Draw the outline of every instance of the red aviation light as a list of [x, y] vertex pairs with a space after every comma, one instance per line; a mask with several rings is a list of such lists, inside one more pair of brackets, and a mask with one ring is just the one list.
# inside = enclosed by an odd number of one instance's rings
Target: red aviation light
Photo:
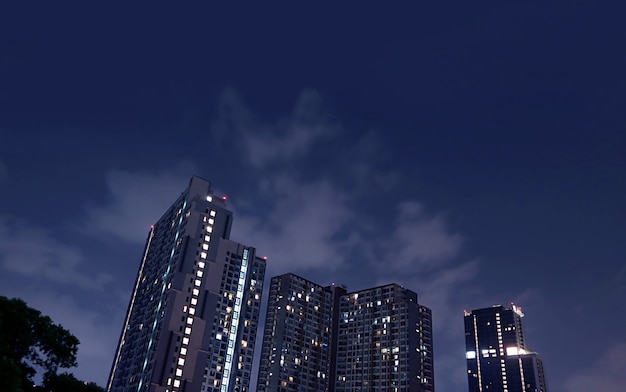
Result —
[[226, 201], [227, 200], [227, 196], [225, 195], [223, 195], [222, 198], [222, 200]]

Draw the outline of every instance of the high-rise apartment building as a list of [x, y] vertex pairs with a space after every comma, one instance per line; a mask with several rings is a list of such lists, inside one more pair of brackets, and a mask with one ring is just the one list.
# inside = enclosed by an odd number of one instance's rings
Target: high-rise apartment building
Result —
[[430, 309], [418, 304], [417, 294], [396, 284], [390, 284], [341, 296], [340, 305], [339, 334], [337, 360], [337, 377], [336, 392], [349, 392], [366, 390], [377, 391], [411, 392], [434, 391], [434, 375], [432, 329], [432, 318]]
[[329, 391], [330, 379], [333, 308], [333, 292], [327, 287], [323, 287], [293, 274], [285, 274], [271, 279], [260, 363], [259, 380], [257, 384], [257, 391], [281, 391], [296, 390], [304, 392]]
[[498, 305], [488, 308], [466, 311], [464, 316], [469, 392], [488, 392], [492, 391], [515, 392], [546, 392], [547, 388], [542, 363], [537, 354], [529, 351], [526, 346], [521, 320], [524, 315], [520, 307], [513, 305], [506, 307]]
[[265, 269], [265, 259], [257, 256], [254, 248], [229, 240], [233, 213], [226, 208], [225, 199], [212, 195], [209, 182], [198, 177], [192, 177], [189, 186], [150, 230], [107, 386], [108, 392], [214, 392], [249, 391], [250, 380]]
[[323, 287], [293, 274], [287, 274], [272, 278], [271, 283], [257, 388], [258, 392], [288, 392], [293, 391], [316, 392], [386, 391], [403, 392], [434, 392], [432, 329], [431, 313], [429, 309], [418, 304], [417, 294], [398, 285], [392, 284], [350, 293], [343, 288], [332, 285]]

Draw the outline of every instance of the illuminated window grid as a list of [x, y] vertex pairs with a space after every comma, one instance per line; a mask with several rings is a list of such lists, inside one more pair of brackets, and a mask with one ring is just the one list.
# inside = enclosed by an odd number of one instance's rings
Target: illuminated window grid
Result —
[[[201, 260], [197, 261], [196, 278], [194, 282], [194, 287], [190, 301], [190, 306], [184, 306], [183, 311], [189, 315], [186, 320], [186, 326], [184, 330], [183, 339], [177, 358], [177, 366], [175, 376], [173, 383], [174, 388], [178, 388], [180, 385], [189, 341], [189, 337], [192, 331], [193, 318], [195, 315], [195, 307], [198, 301], [199, 289], [196, 288], [201, 286], [204, 273], [204, 269], [206, 265], [204, 260], [207, 258], [207, 252], [209, 248], [211, 238], [210, 235], [205, 235], [204, 240], [200, 245], [202, 251], [200, 254]], [[209, 218], [206, 230], [210, 234], [212, 231], [214, 222], [214, 218]], [[216, 214], [215, 210], [211, 210], [210, 216], [215, 217]], [[175, 392], [177, 390], [174, 389], [171, 391]]]
[[236, 340], [242, 301], [248, 267], [248, 249], [244, 249], [241, 264], [235, 302], [235, 305], [232, 318], [233, 320], [230, 326], [230, 330], [228, 334], [228, 346], [226, 354], [225, 363], [221, 386], [221, 392], [227, 392], [230, 380], [230, 371], [232, 368], [232, 358], [234, 353], [235, 341]]

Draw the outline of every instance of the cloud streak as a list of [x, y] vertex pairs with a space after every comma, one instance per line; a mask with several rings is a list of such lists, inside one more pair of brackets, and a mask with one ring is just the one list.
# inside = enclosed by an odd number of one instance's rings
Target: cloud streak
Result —
[[93, 202], [87, 208], [87, 219], [86, 226], [96, 228], [103, 232], [129, 242], [140, 243], [145, 242], [150, 225], [155, 222], [186, 187], [190, 178], [194, 173], [194, 166], [189, 164], [182, 164], [175, 168], [158, 171], [110, 171], [106, 174], [107, 196], [103, 205], [97, 205]]
[[461, 235], [448, 233], [446, 229], [444, 219], [440, 216], [430, 217], [426, 216], [422, 204], [416, 201], [399, 202], [395, 228], [390, 238], [384, 247], [385, 269], [391, 268], [397, 271], [405, 271], [409, 268], [417, 269], [421, 272], [430, 271], [454, 259], [459, 253], [462, 243]]
[[626, 342], [618, 342], [612, 346], [596, 361], [588, 368], [579, 370], [568, 379], [565, 384], [567, 392], [580, 392], [597, 391], [616, 392], [623, 391], [626, 380], [626, 374], [624, 371], [624, 364], [626, 364]]
[[88, 274], [80, 270], [85, 263], [85, 258], [80, 248], [63, 243], [54, 238], [50, 231], [42, 227], [12, 222], [6, 219], [0, 219], [0, 265], [6, 270], [18, 273], [30, 279], [37, 279], [71, 285], [90, 290], [102, 290], [107, 283], [113, 280], [112, 276], [102, 273], [94, 273]]
[[321, 98], [315, 91], [307, 90], [302, 92], [291, 114], [275, 122], [264, 123], [256, 119], [252, 113], [233, 90], [225, 90], [221, 97], [218, 108], [218, 117], [212, 127], [212, 132], [221, 140], [229, 137], [242, 142], [235, 145], [242, 147], [244, 151], [243, 157], [248, 160], [248, 164], [257, 169], [263, 169], [287, 161], [293, 162], [302, 159], [317, 141], [329, 138], [340, 131], [339, 126], [330, 122], [321, 105]]
[[304, 184], [286, 180], [279, 185], [280, 191], [273, 191], [274, 203], [269, 211], [261, 216], [249, 214], [237, 215], [233, 228], [233, 238], [259, 247], [259, 251], [269, 256], [268, 268], [279, 273], [312, 269], [335, 269], [341, 265], [346, 254], [345, 239], [342, 235], [342, 231], [350, 220], [353, 213], [348, 206], [348, 200], [345, 194], [335, 188], [328, 182], [321, 182]]

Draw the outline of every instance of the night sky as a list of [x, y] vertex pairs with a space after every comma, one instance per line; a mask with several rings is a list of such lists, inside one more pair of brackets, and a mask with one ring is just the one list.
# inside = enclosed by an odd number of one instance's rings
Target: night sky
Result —
[[233, 6], [77, 3], [72, 6], [51, 2], [0, 10], [0, 296], [20, 297], [74, 333], [81, 340], [75, 376], [105, 386], [148, 230], [184, 189], [194, 174], [211, 180], [215, 194], [226, 195], [235, 217], [231, 239], [254, 247], [268, 258], [268, 277], [291, 271], [320, 284], [345, 284], [350, 292], [394, 281], [417, 292], [421, 303], [433, 309], [436, 385], [438, 392], [467, 391], [462, 310], [513, 302], [523, 308], [527, 346], [542, 355], [551, 392], [623, 391], [626, 380], [626, 204], [626, 3], [622, 1], [482, 2], [453, 1], [388, 4], [382, 2], [237, 4]]

